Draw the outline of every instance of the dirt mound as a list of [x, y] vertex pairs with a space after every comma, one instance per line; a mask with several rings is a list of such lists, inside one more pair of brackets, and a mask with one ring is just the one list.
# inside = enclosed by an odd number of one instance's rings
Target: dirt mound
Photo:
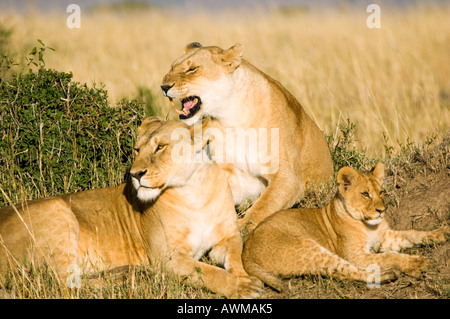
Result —
[[441, 172], [424, 175], [418, 175], [409, 182], [408, 182], [403, 196], [394, 200], [395, 204], [388, 208], [386, 218], [390, 225], [394, 229], [410, 229], [431, 230], [449, 218], [450, 208], [450, 176], [446, 170]]
[[[387, 209], [386, 218], [392, 229], [399, 230], [413, 229], [418, 230], [432, 230], [445, 223], [450, 224], [450, 164], [449, 153], [450, 138], [446, 138], [439, 146], [428, 149], [416, 149], [404, 158], [387, 163], [389, 167], [385, 181], [385, 186], [388, 195], [386, 199]], [[433, 244], [421, 247], [408, 249], [405, 253], [425, 256], [431, 260], [431, 266], [417, 278], [403, 274], [398, 280], [380, 287], [370, 289], [366, 284], [348, 281], [341, 281], [326, 277], [304, 276], [289, 279], [290, 292], [281, 294], [267, 288], [265, 298], [388, 298], [392, 299], [409, 298], [450, 298], [450, 240], [443, 244]]]
[[[395, 199], [395, 205], [388, 208], [386, 218], [392, 228], [398, 230], [406, 229], [427, 230], [431, 230], [445, 223], [450, 223], [450, 176], [447, 169], [439, 172], [419, 175], [409, 181], [404, 189], [402, 197]], [[447, 243], [435, 247], [427, 254], [435, 264], [439, 266], [439, 272], [450, 280], [450, 241], [445, 242]]]

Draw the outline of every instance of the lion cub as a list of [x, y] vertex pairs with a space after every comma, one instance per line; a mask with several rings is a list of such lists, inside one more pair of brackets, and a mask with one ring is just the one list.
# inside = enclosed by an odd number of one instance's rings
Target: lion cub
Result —
[[358, 172], [347, 166], [340, 170], [337, 177], [338, 191], [334, 199], [327, 205], [319, 209], [292, 209], [279, 212], [268, 218], [251, 233], [245, 244], [243, 255], [244, 266], [249, 274], [257, 277], [270, 286], [280, 291], [286, 288], [284, 283], [279, 279], [278, 275], [286, 277], [305, 274], [327, 275], [342, 279], [367, 281], [369, 274], [365, 268], [374, 264], [380, 267], [380, 282], [397, 279], [400, 274], [399, 266], [404, 273], [416, 273], [427, 266], [428, 260], [421, 256], [413, 256], [396, 252], [404, 248], [411, 247], [415, 244], [427, 243], [431, 241], [444, 242], [445, 236], [450, 230], [450, 226], [444, 226], [432, 231], [417, 231], [413, 230], [399, 231], [391, 230], [384, 218], [385, 210], [382, 187], [384, 175], [384, 166], [379, 162], [370, 173], [366, 174]]

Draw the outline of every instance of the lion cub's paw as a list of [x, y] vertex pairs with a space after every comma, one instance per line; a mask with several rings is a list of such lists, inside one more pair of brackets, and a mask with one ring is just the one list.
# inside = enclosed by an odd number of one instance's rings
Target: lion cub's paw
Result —
[[396, 280], [401, 276], [401, 273], [402, 271], [400, 267], [396, 265], [395, 265], [382, 269], [380, 276], [380, 283], [383, 284]]
[[446, 224], [445, 224], [433, 231], [432, 230], [433, 237], [432, 235], [431, 239], [439, 243], [445, 242], [446, 240], [446, 235], [450, 234], [450, 226]]
[[235, 293], [231, 298], [247, 299], [251, 299], [258, 298], [261, 294], [263, 290], [263, 283], [258, 279], [256, 277], [240, 276], [239, 278], [238, 276], [237, 288]]
[[408, 263], [406, 267], [402, 267], [402, 271], [413, 276], [417, 276], [417, 278], [421, 274], [423, 269], [425, 269], [429, 266], [430, 262], [429, 261], [426, 257], [420, 256], [410, 256]]

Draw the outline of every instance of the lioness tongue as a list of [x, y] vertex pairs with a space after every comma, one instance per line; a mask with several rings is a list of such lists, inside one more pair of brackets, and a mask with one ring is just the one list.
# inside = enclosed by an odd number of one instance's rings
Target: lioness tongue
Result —
[[198, 100], [196, 99], [193, 100], [184, 102], [183, 104], [183, 108], [187, 110], [188, 110], [194, 107]]

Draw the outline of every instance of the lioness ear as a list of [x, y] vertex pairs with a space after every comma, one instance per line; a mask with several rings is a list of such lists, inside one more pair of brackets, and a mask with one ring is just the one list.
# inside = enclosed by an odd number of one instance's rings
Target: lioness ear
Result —
[[195, 48], [201, 48], [202, 46], [203, 45], [198, 42], [191, 42], [193, 43], [189, 43], [185, 48], [184, 52], [185, 54], [189, 51]]
[[384, 181], [385, 172], [385, 168], [383, 164], [380, 162], [378, 162], [371, 172], [371, 173], [375, 178], [381, 187], [383, 185]]
[[236, 68], [240, 66], [243, 53], [243, 46], [239, 43], [238, 43], [233, 46], [227, 50], [225, 50], [222, 54], [222, 61], [229, 70], [231, 72], [233, 72]]
[[354, 168], [348, 167], [344, 167], [340, 169], [338, 173], [337, 180], [338, 187], [340, 191], [347, 191], [355, 182], [358, 175], [358, 172], [353, 169]]
[[160, 124], [162, 120], [158, 117], [157, 116], [153, 116], [145, 119], [144, 120], [141, 124], [138, 129], [138, 135], [143, 135], [152, 125], [156, 124]]

